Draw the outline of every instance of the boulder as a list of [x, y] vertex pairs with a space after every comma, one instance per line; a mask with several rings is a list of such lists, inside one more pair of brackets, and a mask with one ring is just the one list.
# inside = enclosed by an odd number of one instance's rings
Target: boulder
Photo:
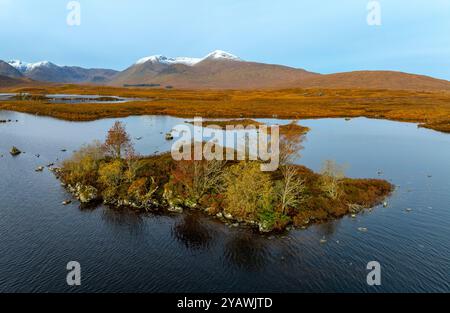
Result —
[[176, 206], [174, 207], [169, 207], [168, 210], [169, 212], [176, 213], [180, 214], [183, 213], [183, 208]]
[[95, 187], [91, 186], [89, 186], [77, 185], [77, 191], [78, 197], [81, 203], [88, 203], [98, 198], [98, 191]]
[[264, 221], [258, 224], [259, 232], [264, 233], [268, 233], [272, 231], [272, 227], [271, 226], [268, 222]]

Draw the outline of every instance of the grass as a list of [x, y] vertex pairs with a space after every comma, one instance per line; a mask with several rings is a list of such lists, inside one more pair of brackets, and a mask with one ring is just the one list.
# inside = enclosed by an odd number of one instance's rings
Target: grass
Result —
[[235, 91], [195, 90], [128, 88], [119, 88], [98, 86], [64, 85], [4, 89], [0, 92], [30, 93], [34, 95], [40, 95], [52, 93], [79, 94], [91, 94], [107, 96], [117, 96], [144, 99], [140, 101], [125, 103], [92, 104], [88, 103], [72, 104], [49, 103], [37, 97], [33, 100], [13, 100], [0, 103], [0, 109], [43, 115], [71, 121], [87, 121], [101, 118], [120, 117], [135, 115], [169, 115], [188, 118], [199, 116], [207, 118], [265, 118], [298, 119], [337, 117], [366, 117], [419, 123], [420, 126], [444, 132], [450, 132], [450, 93], [446, 92], [397, 91], [387, 90], [339, 89], [298, 89]]

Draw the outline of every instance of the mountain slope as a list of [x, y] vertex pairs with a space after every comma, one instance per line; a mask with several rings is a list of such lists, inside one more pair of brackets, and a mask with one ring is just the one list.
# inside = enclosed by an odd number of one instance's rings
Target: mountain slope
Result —
[[283, 66], [243, 61], [239, 58], [233, 55], [223, 51], [214, 51], [202, 59], [190, 58], [169, 58], [162, 56], [154, 56], [142, 59], [124, 71], [115, 76], [111, 81], [112, 85], [120, 86], [125, 85], [159, 84], [162, 86], [173, 86], [177, 88], [245, 89], [281, 87], [291, 84], [300, 78], [308, 78], [320, 75], [299, 69]]
[[34, 83], [34, 82], [29, 79], [25, 78], [16, 78], [0, 75], [0, 88], [10, 87], [23, 86], [28, 86]]
[[22, 73], [18, 70], [9, 64], [1, 60], [0, 61], [0, 75], [14, 78], [18, 78], [23, 77]]

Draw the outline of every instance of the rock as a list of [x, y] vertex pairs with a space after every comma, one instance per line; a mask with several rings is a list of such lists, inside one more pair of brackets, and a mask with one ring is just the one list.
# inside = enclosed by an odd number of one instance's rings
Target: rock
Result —
[[179, 207], [175, 206], [177, 207], [169, 207], [168, 210], [169, 212], [176, 213], [180, 214], [183, 213], [183, 208]]
[[388, 207], [388, 203], [387, 202], [383, 202], [383, 207], [386, 207], [384, 208]]
[[67, 150], [65, 149], [61, 149], [61, 152], [67, 152]]
[[231, 220], [233, 219], [233, 216], [229, 213], [225, 213], [224, 216], [226, 219]]
[[10, 154], [13, 156], [17, 156], [21, 154], [22, 153], [17, 147], [13, 146], [10, 151]]
[[189, 208], [193, 209], [197, 207], [198, 206], [197, 203], [189, 199], [187, 199], [184, 201], [184, 205]]
[[364, 227], [360, 227], [359, 226], [358, 231], [363, 232], [367, 232], [368, 230], [368, 229]]
[[78, 196], [79, 199], [81, 203], [88, 203], [98, 198], [98, 191], [95, 187], [91, 186], [85, 186], [77, 184], [76, 189]]
[[35, 155], [38, 159], [40, 156], [40, 154], [35, 154]]
[[355, 219], [357, 216], [356, 214], [351, 214], [351, 218]]
[[69, 200], [66, 200], [61, 203], [64, 205], [68, 205], [73, 201]]
[[320, 240], [320, 244], [324, 244], [328, 242], [327, 241], [325, 237], [324, 237]]
[[410, 208], [406, 208], [405, 211], [407, 212], [411, 212], [413, 210]]
[[50, 163], [46, 166], [49, 168], [54, 166], [54, 163]]
[[44, 167], [42, 166], [40, 166], [36, 168], [35, 171], [38, 172], [42, 172], [44, 169]]
[[272, 231], [272, 227], [270, 226], [268, 222], [264, 221], [265, 222], [261, 222], [258, 224], [259, 232], [263, 233], [267, 233]]
[[138, 141], [143, 139], [143, 137], [136, 137], [135, 139]]

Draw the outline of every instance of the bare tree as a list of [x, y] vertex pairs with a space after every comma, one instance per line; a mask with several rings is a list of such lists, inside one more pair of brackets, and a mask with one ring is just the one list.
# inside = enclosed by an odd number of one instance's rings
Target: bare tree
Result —
[[340, 184], [341, 180], [345, 177], [345, 171], [344, 167], [340, 166], [334, 161], [330, 160], [326, 160], [321, 171], [321, 175], [322, 175], [320, 179], [321, 185], [322, 190], [332, 199], [338, 199], [340, 192]]
[[[281, 209], [282, 213], [285, 214], [287, 209], [292, 208], [298, 208], [301, 204], [305, 190], [306, 189], [304, 180], [299, 176], [297, 166], [293, 164], [300, 156], [300, 151], [302, 147], [301, 143], [304, 137], [295, 127], [289, 127], [285, 127], [285, 131], [280, 134], [280, 171], [283, 177], [279, 193]], [[295, 125], [298, 121], [294, 121], [289, 125]]]

